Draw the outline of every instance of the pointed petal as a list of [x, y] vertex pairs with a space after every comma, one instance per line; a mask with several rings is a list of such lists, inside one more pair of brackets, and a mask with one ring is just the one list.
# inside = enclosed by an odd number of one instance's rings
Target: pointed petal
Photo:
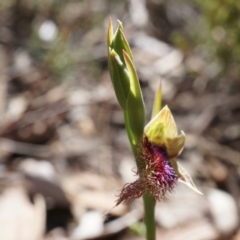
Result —
[[179, 177], [178, 181], [184, 184], [190, 188], [197, 193], [201, 195], [203, 195], [203, 193], [198, 190], [193, 181], [191, 177], [182, 166], [179, 165], [179, 163], [177, 163], [180, 176]]
[[152, 112], [152, 118], [157, 115], [160, 111], [161, 110], [162, 98], [162, 81], [160, 81], [159, 85], [155, 94], [154, 102]]
[[167, 138], [166, 141], [166, 145], [169, 158], [174, 158], [178, 156], [181, 152], [184, 147], [185, 141], [185, 134], [182, 130], [181, 133], [181, 134], [175, 138]]

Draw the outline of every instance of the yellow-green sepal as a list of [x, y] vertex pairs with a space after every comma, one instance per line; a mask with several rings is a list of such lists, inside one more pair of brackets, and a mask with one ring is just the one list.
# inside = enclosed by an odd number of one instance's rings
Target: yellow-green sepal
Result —
[[166, 139], [169, 138], [173, 138], [177, 137], [177, 127], [173, 117], [170, 110], [166, 105], [155, 117], [151, 119], [151, 120], [146, 126], [144, 130], [145, 135], [147, 136], [149, 140], [155, 144], [160, 145], [166, 145]]

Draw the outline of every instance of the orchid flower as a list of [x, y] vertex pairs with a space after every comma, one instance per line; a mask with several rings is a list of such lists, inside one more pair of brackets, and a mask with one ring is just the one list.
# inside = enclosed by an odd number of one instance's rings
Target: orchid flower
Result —
[[148, 124], [144, 127], [145, 123], [145, 111], [143, 98], [136, 70], [135, 70], [133, 58], [129, 45], [124, 34], [122, 22], [118, 21], [117, 31], [113, 32], [113, 27], [110, 19], [108, 30], [108, 59], [110, 75], [117, 99], [123, 111], [124, 115], [125, 124], [128, 136], [137, 165], [137, 172], [138, 178], [135, 182], [126, 184], [121, 191], [116, 202], [116, 206], [122, 203], [130, 203], [134, 200], [143, 196], [145, 212], [146, 236], [146, 240], [155, 240], [155, 229], [154, 212], [155, 202], [164, 200], [168, 198], [168, 194], [172, 193], [178, 181], [182, 182], [195, 191], [201, 193], [195, 186], [190, 176], [179, 164], [176, 159], [184, 148], [185, 140], [185, 135], [182, 130], [178, 135], [178, 130], [170, 109], [166, 106], [161, 109], [162, 101], [162, 88], [160, 84], [156, 92], [152, 114], [152, 118]]

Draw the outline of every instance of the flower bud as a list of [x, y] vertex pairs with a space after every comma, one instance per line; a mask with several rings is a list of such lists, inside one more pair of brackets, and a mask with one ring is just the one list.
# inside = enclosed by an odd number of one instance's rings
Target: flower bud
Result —
[[111, 78], [116, 95], [116, 96], [121, 107], [123, 108], [125, 117], [125, 123], [129, 133], [129, 137], [131, 144], [136, 145], [142, 137], [145, 121], [145, 111], [144, 104], [137, 74], [133, 64], [133, 60], [131, 51], [128, 43], [124, 35], [122, 23], [119, 20], [117, 29], [115, 33], [113, 33], [112, 23], [109, 20], [108, 35], [108, 58], [110, 73]]

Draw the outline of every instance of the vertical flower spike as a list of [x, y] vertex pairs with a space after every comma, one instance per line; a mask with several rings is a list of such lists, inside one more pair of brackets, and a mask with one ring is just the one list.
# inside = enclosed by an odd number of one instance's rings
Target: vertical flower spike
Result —
[[162, 200], [167, 198], [167, 194], [172, 192], [178, 180], [185, 183], [187, 186], [200, 193], [196, 188], [191, 178], [181, 166], [176, 162], [176, 158], [181, 152], [184, 146], [185, 140], [185, 135], [183, 131], [178, 135], [176, 124], [170, 110], [167, 106], [161, 109], [162, 99], [162, 89], [161, 82], [157, 90], [153, 106], [152, 117], [151, 121], [144, 128], [145, 120], [145, 112], [144, 103], [137, 74], [133, 62], [132, 54], [128, 43], [124, 35], [122, 22], [118, 21], [118, 26], [114, 34], [111, 20], [109, 20], [108, 35], [107, 39], [108, 45], [108, 60], [111, 78], [118, 101], [124, 112], [125, 124], [130, 142], [137, 161], [138, 169], [137, 173], [139, 177], [135, 182], [125, 185], [120, 194], [116, 204], [125, 203], [129, 203], [142, 196], [150, 194], [155, 200]]

